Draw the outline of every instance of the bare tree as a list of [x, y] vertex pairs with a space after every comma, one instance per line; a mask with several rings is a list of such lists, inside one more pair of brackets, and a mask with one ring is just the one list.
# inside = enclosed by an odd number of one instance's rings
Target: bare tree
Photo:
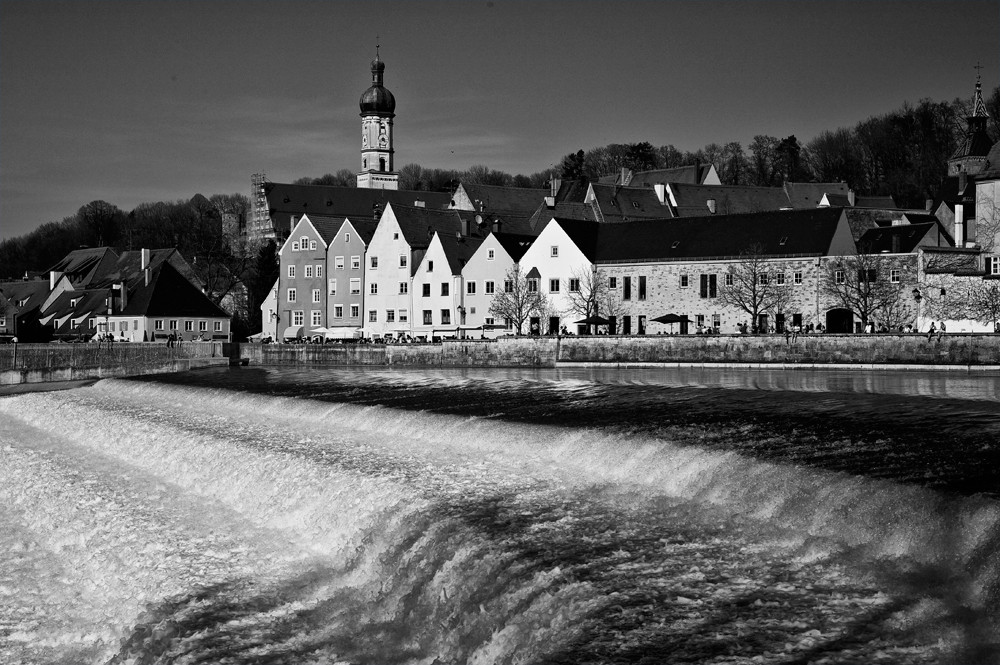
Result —
[[910, 303], [910, 291], [916, 284], [914, 263], [890, 256], [873, 253], [870, 248], [862, 247], [858, 255], [842, 257], [827, 262], [819, 280], [820, 293], [843, 308], [850, 310], [860, 318], [863, 327], [875, 319], [891, 328], [915, 321], [916, 313]]
[[749, 315], [755, 333], [760, 315], [765, 313], [774, 314], [783, 313], [790, 304], [792, 296], [790, 289], [784, 284], [785, 264], [772, 261], [764, 252], [760, 243], [754, 243], [741, 253], [739, 261], [729, 267], [722, 286], [719, 290], [719, 301], [725, 305], [741, 310]]
[[521, 270], [519, 264], [514, 264], [505, 275], [503, 288], [495, 293], [489, 307], [490, 314], [497, 318], [511, 321], [515, 327], [518, 335], [522, 334], [522, 330], [524, 325], [532, 315], [541, 316], [552, 308], [542, 295], [537, 285], [532, 285], [526, 276]]
[[570, 304], [570, 311], [584, 319], [593, 316], [600, 316], [606, 318], [618, 318], [627, 313], [627, 309], [618, 292], [609, 288], [608, 276], [602, 270], [582, 268], [574, 272], [568, 284], [564, 284], [564, 292]]
[[994, 332], [1000, 332], [1000, 280], [984, 280], [974, 282], [968, 293], [968, 310], [971, 318], [985, 324], [992, 324]]

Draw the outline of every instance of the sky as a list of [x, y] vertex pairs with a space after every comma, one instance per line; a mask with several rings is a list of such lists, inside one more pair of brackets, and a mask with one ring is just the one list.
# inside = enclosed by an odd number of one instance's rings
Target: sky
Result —
[[557, 165], [567, 153], [609, 144], [643, 141], [690, 150], [735, 140], [747, 146], [754, 135], [795, 136], [804, 143], [826, 129], [842, 128], [923, 98], [941, 101], [973, 95], [978, 61], [986, 91], [1000, 81], [1000, 3], [989, 1], [654, 0], [327, 1], [275, 0], [0, 0], [0, 239], [23, 235], [43, 223], [62, 220], [90, 201], [103, 199], [127, 211], [144, 202], [173, 201], [201, 194], [249, 193], [251, 173], [262, 172], [275, 183], [360, 167], [359, 96], [371, 83], [370, 64], [379, 42], [387, 88], [396, 96], [395, 163], [464, 170], [475, 164], [526, 175]]

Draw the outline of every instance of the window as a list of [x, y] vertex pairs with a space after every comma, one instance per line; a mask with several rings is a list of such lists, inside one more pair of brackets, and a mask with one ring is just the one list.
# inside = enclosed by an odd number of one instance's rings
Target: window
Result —
[[335, 259], [335, 270], [345, 270], [345, 256], [336, 256]]
[[373, 270], [377, 270], [378, 266], [378, 257], [376, 256], [371, 256], [370, 259], [370, 268]]
[[441, 283], [441, 289], [440, 287], [441, 296], [448, 296], [449, 294], [449, 284], [447, 283]]
[[346, 244], [351, 242], [351, 235], [349, 232], [345, 232], [344, 240]]
[[350, 307], [350, 318], [357, 319], [360, 315], [360, 306], [356, 304], [352, 304]]
[[370, 295], [377, 295], [378, 293], [378, 284], [374, 282], [373, 281], [370, 285]]
[[890, 283], [900, 283], [900, 274], [901, 274], [899, 269], [890, 269]]
[[514, 288], [513, 282], [512, 280], [505, 280], [504, 285], [504, 292], [507, 293], [512, 293], [514, 290], [513, 286]]
[[287, 274], [288, 278], [293, 279], [296, 277], [296, 266], [294, 265], [289, 265], [287, 268]]
[[714, 314], [713, 317], [713, 327], [717, 330], [721, 328], [721, 316], [718, 314]]
[[734, 275], [731, 273], [726, 273], [724, 282], [726, 287], [732, 287], [734, 284]]
[[484, 284], [484, 293], [488, 295], [493, 295], [495, 292], [495, 285], [494, 281], [486, 281]]
[[406, 323], [408, 320], [408, 310], [404, 309], [400, 309], [398, 312], [399, 323]]
[[361, 282], [360, 278], [350, 278], [350, 294], [357, 295], [361, 293]]
[[451, 311], [448, 309], [441, 309], [441, 323], [444, 325], [449, 325], [451, 322]]
[[399, 268], [403, 268], [407, 267], [408, 263], [408, 259], [407, 255], [403, 254], [404, 255], [399, 255]]
[[495, 259], [495, 249], [491, 248], [487, 250], [487, 261], [491, 261]]
[[304, 268], [304, 277], [310, 280], [313, 276], [313, 266], [311, 265], [306, 265]]
[[324, 274], [324, 268], [322, 264], [317, 264], [315, 267], [315, 276], [320, 279], [323, 278]]
[[760, 285], [767, 285], [769, 282], [769, 275], [766, 273], [759, 273], [757, 276], [757, 283]]
[[408, 282], [399, 282], [399, 294], [404, 295], [408, 293]]
[[329, 291], [329, 296], [337, 296], [337, 279], [328, 279]]
[[301, 250], [306, 251], [309, 246], [309, 238], [306, 236], [302, 236], [300, 239], [300, 244]]
[[317, 248], [317, 242], [313, 240], [314, 241], [310, 241], [309, 246], [310, 250], [316, 250]]
[[696, 325], [699, 327], [703, 327], [705, 324], [705, 315], [701, 314], [697, 314], [699, 315], [696, 315]]
[[394, 232], [393, 235], [393, 240], [395, 241], [399, 239], [399, 234], [398, 232]]
[[631, 300], [632, 296], [632, 292], [631, 287], [632, 284], [630, 276], [623, 276], [623, 284], [622, 288], [623, 292], [622, 299], [625, 300]]
[[372, 323], [377, 322], [377, 310], [370, 310], [368, 314], [368, 321]]
[[169, 323], [169, 329], [172, 330], [177, 330], [178, 328], [178, 321], [176, 320], [170, 320]]
[[432, 310], [423, 310], [423, 325], [433, 325], [432, 316]]
[[158, 331], [163, 330], [163, 325], [164, 321], [162, 320], [154, 320], [154, 330]]
[[386, 323], [393, 323], [395, 320], [395, 311], [393, 310], [386, 310]]
[[569, 278], [569, 292], [580, 292], [580, 280], [577, 278]]
[[527, 289], [529, 293], [537, 293], [539, 288], [538, 279], [536, 278], [532, 278], [527, 280]]
[[550, 279], [549, 289], [550, 293], [558, 293], [560, 290], [560, 279]]
[[434, 267], [434, 262], [429, 260], [427, 263], [427, 272], [432, 272]]
[[468, 295], [476, 295], [476, 281], [471, 281], [466, 284], [467, 291], [466, 291]]
[[109, 331], [114, 332], [115, 330], [115, 323], [114, 321], [110, 321], [108, 325]]
[[351, 260], [352, 270], [356, 270], [360, 269], [361, 263], [360, 256], [351, 256]]
[[321, 303], [321, 289], [312, 289], [312, 303]]
[[222, 321], [214, 321], [213, 326], [214, 333], [215, 332], [222, 332]]
[[612, 289], [617, 289], [617, 277], [613, 276], [612, 276], [610, 277], [609, 278], [609, 288]]
[[795, 271], [793, 274], [793, 283], [797, 285], [802, 284], [803, 274], [801, 271]]
[[717, 275], [713, 274], [701, 274], [699, 279], [700, 285], [700, 289], [699, 294], [701, 298], [713, 298], [717, 297]]
[[785, 275], [783, 272], [779, 272], [775, 274], [775, 280], [777, 285], [784, 285], [785, 283]]
[[[193, 324], [194, 322], [190, 320], [186, 320], [184, 323], [184, 328], [186, 332], [193, 332]], [[125, 330], [124, 325], [125, 327], [124, 321], [122, 325], [122, 330]]]
[[287, 291], [287, 301], [291, 303], [296, 301], [297, 293], [295, 288], [288, 288]]
[[300, 246], [298, 241], [293, 241], [292, 244], [292, 251], [298, 251], [300, 250]]
[[495, 324], [495, 319], [492, 317], [486, 317], [485, 320], [485, 324], [489, 326], [494, 326]]
[[311, 326], [317, 327], [322, 325], [322, 310], [311, 310]]
[[292, 325], [296, 326], [300, 326], [304, 324], [304, 310], [297, 310], [292, 312]]
[[993, 275], [1000, 275], [1000, 256], [991, 256], [986, 259], [986, 270], [988, 274]]
[[344, 311], [343, 305], [339, 304], [334, 305], [334, 319], [342, 319]]
[[550, 249], [550, 256], [553, 257], [558, 257], [559, 255], [559, 250], [558, 246], [551, 246]]
[[638, 276], [638, 300], [646, 300], [646, 276]]
[[845, 280], [845, 274], [843, 270], [836, 270], [835, 273], [835, 280], [836, 284], [844, 284]]
[[689, 274], [680, 274], [680, 288], [687, 288], [689, 285]]
[[137, 319], [133, 319], [133, 329], [135, 330], [139, 330], [139, 322]]
[[430, 284], [422, 284], [422, 297], [429, 297], [430, 295]]
[[126, 321], [121, 321], [120, 324], [120, 330], [123, 331], [127, 331], [128, 329], [128, 322]]

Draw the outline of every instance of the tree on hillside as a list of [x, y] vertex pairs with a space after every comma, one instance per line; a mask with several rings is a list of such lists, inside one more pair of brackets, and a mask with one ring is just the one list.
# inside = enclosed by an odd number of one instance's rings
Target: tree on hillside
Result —
[[753, 331], [756, 332], [761, 314], [777, 314], [785, 312], [791, 301], [791, 289], [784, 282], [785, 266], [770, 259], [764, 252], [760, 243], [754, 243], [741, 253], [739, 261], [729, 266], [718, 294], [721, 303], [742, 311], [749, 315]]
[[564, 179], [575, 180], [579, 180], [586, 179], [585, 164], [585, 152], [581, 149], [575, 153], [571, 153], [565, 156], [561, 163], [561, 168], [560, 177]]
[[90, 233], [97, 246], [110, 246], [118, 241], [121, 224], [125, 215], [118, 207], [102, 200], [95, 200], [83, 206], [78, 210], [77, 217], [82, 227]]
[[750, 145], [749, 184], [766, 187], [776, 186], [780, 185], [780, 173], [777, 150], [779, 141], [776, 137], [764, 135], [756, 135]]
[[531, 316], [541, 316], [551, 308], [542, 294], [537, 284], [532, 285], [530, 281], [522, 271], [519, 264], [515, 264], [505, 273], [503, 289], [497, 291], [492, 298], [489, 308], [490, 314], [498, 319], [511, 322], [519, 336], [521, 334], [525, 324]]

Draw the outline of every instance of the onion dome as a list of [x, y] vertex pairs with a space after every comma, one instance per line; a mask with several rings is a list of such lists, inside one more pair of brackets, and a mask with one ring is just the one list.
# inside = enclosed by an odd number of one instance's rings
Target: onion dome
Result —
[[385, 65], [378, 56], [371, 62], [372, 84], [361, 96], [360, 101], [361, 115], [393, 115], [395, 107], [395, 99], [391, 92], [383, 86], [383, 77]]

